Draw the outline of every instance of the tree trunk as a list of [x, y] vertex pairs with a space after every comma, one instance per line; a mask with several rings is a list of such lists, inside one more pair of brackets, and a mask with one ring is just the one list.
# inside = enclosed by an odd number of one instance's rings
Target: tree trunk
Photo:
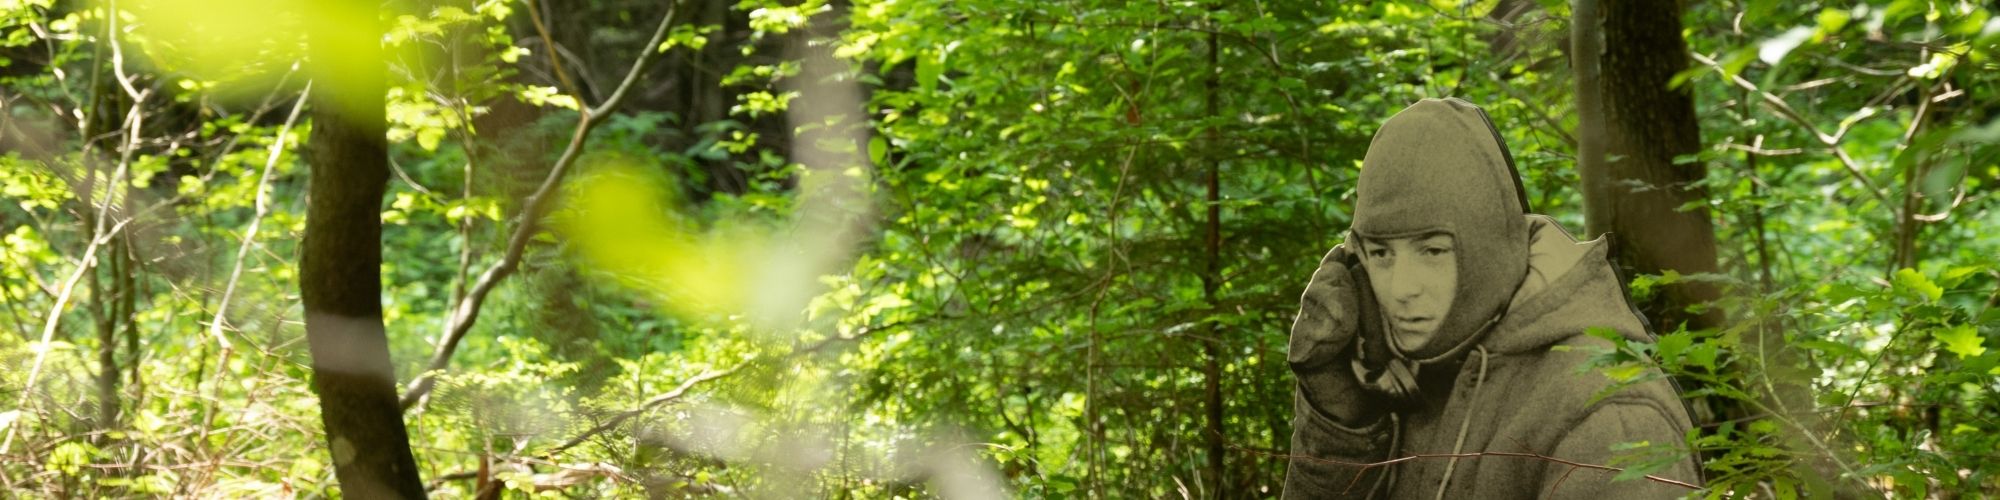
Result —
[[[1231, 498], [1232, 488], [1226, 473], [1224, 401], [1221, 388], [1223, 345], [1223, 332], [1210, 320], [1206, 325], [1210, 338], [1205, 344], [1205, 363], [1204, 370], [1207, 432], [1206, 439], [1208, 476], [1216, 489], [1215, 498]], [[1220, 240], [1219, 167], [1222, 145], [1218, 129], [1211, 124], [1205, 132], [1207, 140], [1206, 203], [1206, 229], [1205, 233], [1206, 267], [1201, 276], [1204, 302], [1211, 308], [1216, 308], [1216, 295], [1220, 282]], [[1206, 112], [1212, 118], [1219, 116], [1219, 76], [1222, 71], [1219, 64], [1220, 45], [1216, 31], [1209, 31], [1207, 41], [1209, 73], [1205, 82]], [[1219, 10], [1222, 4], [1213, 4], [1210, 10]]]
[[[122, 235], [110, 239], [110, 255], [103, 261], [108, 269], [109, 285], [102, 284], [96, 275], [91, 278], [94, 298], [105, 311], [98, 324], [97, 416], [93, 426], [97, 431], [116, 430], [122, 403], [118, 394], [120, 386], [120, 368], [117, 358], [120, 329], [134, 322], [132, 276], [136, 271], [129, 268], [131, 261], [128, 257], [128, 241]], [[113, 186], [113, 190], [123, 186]]]
[[[1572, 54], [1578, 74], [1579, 166], [1585, 184], [1585, 202], [1589, 238], [1609, 232], [1617, 245], [1619, 266], [1628, 274], [1660, 274], [1672, 270], [1684, 276], [1718, 270], [1715, 230], [1706, 205], [1707, 193], [1693, 184], [1706, 177], [1705, 167], [1699, 161], [1676, 165], [1674, 158], [1694, 154], [1702, 148], [1692, 94], [1666, 87], [1675, 75], [1686, 69], [1690, 54], [1681, 33], [1681, 4], [1671, 0], [1606, 1], [1578, 0]], [[1783, 324], [1763, 318], [1739, 318], [1757, 324], [1739, 356], [1762, 361], [1744, 380], [1766, 380], [1762, 387], [1750, 387], [1766, 406], [1791, 414], [1798, 427], [1788, 427], [1786, 438], [1795, 449], [1810, 450], [1803, 433], [1818, 433], [1825, 428], [1813, 407], [1805, 359], [1782, 338]], [[1688, 329], [1721, 328], [1724, 322], [1720, 309], [1704, 308], [1690, 313], [1689, 307], [1710, 304], [1721, 296], [1713, 282], [1685, 280], [1663, 286], [1648, 300], [1637, 304], [1662, 334], [1684, 325]], [[1813, 497], [1853, 492], [1829, 490], [1838, 456], [1801, 462], [1796, 471]], [[1762, 413], [1731, 401], [1698, 401], [1697, 422], [1760, 418]], [[1717, 408], [1698, 403], [1720, 402]]]
[[307, 32], [316, 92], [312, 92], [313, 128], [310, 137], [310, 192], [301, 266], [301, 288], [316, 391], [338, 481], [347, 498], [422, 498], [425, 494], [410, 448], [397, 397], [381, 306], [381, 206], [388, 178], [385, 106], [385, 68], [372, 3], [353, 2], [333, 7]]
[[[1670, 270], [1685, 275], [1717, 271], [1716, 242], [1705, 191], [1694, 184], [1707, 174], [1700, 163], [1674, 164], [1677, 156], [1695, 154], [1702, 148], [1692, 95], [1684, 89], [1668, 89], [1669, 80], [1687, 67], [1688, 49], [1682, 36], [1679, 3], [1671, 0], [1606, 1], [1578, 3], [1577, 36], [1572, 54], [1578, 68], [1579, 153], [1589, 239], [1609, 231], [1616, 241], [1620, 266], [1629, 274], [1659, 274]], [[1687, 312], [1688, 307], [1711, 302], [1719, 296], [1717, 287], [1704, 281], [1682, 281], [1663, 286], [1652, 298], [1638, 305], [1662, 333], [1684, 324], [1690, 329], [1720, 326], [1720, 311]], [[1592, 39], [1585, 31], [1598, 31], [1586, 14], [1601, 12], [1601, 39]]]

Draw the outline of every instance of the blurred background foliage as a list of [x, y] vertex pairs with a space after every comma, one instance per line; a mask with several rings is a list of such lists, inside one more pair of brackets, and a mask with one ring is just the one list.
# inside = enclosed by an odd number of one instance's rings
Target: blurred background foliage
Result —
[[[0, 304], [4, 304], [0, 383], [0, 487], [24, 496], [337, 496], [312, 391], [296, 283], [306, 190], [301, 23], [379, 21], [390, 61], [326, 61], [327, 65], [388, 64], [392, 184], [383, 205], [383, 305], [399, 375], [422, 375], [481, 273], [505, 259], [528, 197], [571, 143], [583, 153], [511, 277], [499, 282], [432, 393], [405, 414], [422, 477], [438, 496], [778, 496], [1276, 497], [1284, 471], [1294, 384], [1282, 352], [1301, 286], [1347, 225], [1355, 172], [1377, 124], [1417, 98], [1456, 96], [1484, 105], [1513, 151], [1536, 211], [1583, 228], [1565, 1], [1337, 1], [705, 0], [422, 0], [343, 10], [311, 2], [0, 0]], [[1639, 473], [1694, 451], [1705, 460], [1711, 496], [1984, 496], [2000, 493], [2000, 348], [2000, 211], [1991, 189], [2000, 178], [2000, 6], [1980, 2], [1707, 0], [1680, 6], [1692, 63], [1674, 82], [1694, 94], [1703, 150], [1678, 161], [1702, 166], [1723, 272], [1634, 276], [1635, 295], [1688, 279], [1723, 286], [1724, 327], [1693, 331], [1660, 324], [1658, 344], [1622, 343], [1591, 367], [1614, 377], [1654, 364], [1682, 381], [1702, 425], [1666, 452], [1613, 464]], [[637, 56], [657, 54], [624, 105], [586, 136], [570, 137], [584, 109], [606, 100]], [[816, 85], [859, 87], [853, 111], [797, 112], [828, 100]], [[1790, 356], [1763, 357], [1744, 344], [1776, 339]], [[672, 11], [666, 43], [646, 47], [649, 30]], [[1760, 396], [1800, 384], [1804, 400]]]

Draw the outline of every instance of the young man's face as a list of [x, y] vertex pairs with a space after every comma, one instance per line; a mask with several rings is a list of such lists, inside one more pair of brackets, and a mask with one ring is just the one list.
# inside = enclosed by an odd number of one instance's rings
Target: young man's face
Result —
[[1399, 343], [1407, 349], [1420, 349], [1435, 337], [1454, 300], [1457, 276], [1454, 238], [1448, 234], [1434, 233], [1404, 238], [1361, 240], [1362, 260], [1378, 302], [1383, 306], [1389, 326], [1399, 337]]

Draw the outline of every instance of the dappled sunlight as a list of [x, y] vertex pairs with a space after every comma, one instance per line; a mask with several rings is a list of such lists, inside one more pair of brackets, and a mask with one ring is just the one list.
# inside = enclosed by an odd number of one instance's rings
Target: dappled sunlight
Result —
[[[98, 6], [118, 8], [136, 52], [163, 73], [185, 75], [180, 85], [193, 89], [213, 85], [241, 94], [266, 89], [286, 74], [304, 55], [304, 23], [336, 19], [306, 13], [317, 4], [334, 4], [304, 0], [97, 0]], [[365, 24], [356, 25], [350, 20], [342, 25], [365, 30]]]
[[[750, 226], [763, 224], [758, 221], [721, 221], [708, 227], [683, 212], [667, 178], [613, 159], [588, 163], [577, 179], [567, 185], [562, 208], [556, 213], [557, 228], [596, 271], [607, 273], [640, 293], [656, 295], [661, 309], [695, 319], [743, 315], [752, 289], [745, 277], [755, 275], [756, 265], [766, 263], [765, 255], [774, 253], [769, 230]], [[802, 283], [777, 283], [781, 286], [810, 286]]]

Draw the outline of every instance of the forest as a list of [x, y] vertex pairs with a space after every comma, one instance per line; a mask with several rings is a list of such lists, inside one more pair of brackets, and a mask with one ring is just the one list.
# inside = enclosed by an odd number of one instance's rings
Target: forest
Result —
[[1151, 0], [0, 0], [0, 485], [1, 497], [456, 498], [1278, 498], [1286, 479], [1297, 381], [1286, 360], [1288, 333], [1316, 264], [1349, 230], [1362, 158], [1382, 121], [1419, 99], [1455, 97], [1483, 106], [1518, 166], [1530, 207], [1582, 238], [1608, 237], [1653, 341], [1615, 340], [1575, 373], [1625, 383], [1672, 378], [1695, 422], [1678, 443], [1621, 443], [1610, 463], [1587, 464], [1630, 482], [1692, 457], [1704, 476], [1686, 495], [1702, 498], [1975, 498], [2000, 495], [2000, 345], [2000, 172], [2000, 3], [1965, 0]]

